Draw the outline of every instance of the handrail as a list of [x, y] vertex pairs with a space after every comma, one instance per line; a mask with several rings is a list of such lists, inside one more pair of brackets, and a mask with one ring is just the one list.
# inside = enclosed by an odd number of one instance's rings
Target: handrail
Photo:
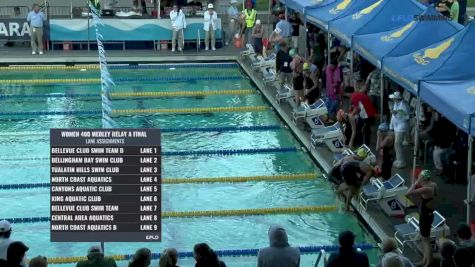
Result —
[[200, 35], [200, 31], [198, 28], [197, 33], [197, 52], [199, 52], [201, 44]]
[[317, 259], [315, 263], [314, 267], [318, 267], [319, 264], [322, 257], [323, 255], [324, 262], [324, 266], [326, 266], [326, 255], [325, 257], [326, 251], [323, 249], [321, 249], [317, 257]]

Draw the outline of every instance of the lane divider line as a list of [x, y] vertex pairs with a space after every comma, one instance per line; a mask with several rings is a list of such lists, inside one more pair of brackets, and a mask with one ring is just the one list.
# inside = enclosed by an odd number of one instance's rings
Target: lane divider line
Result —
[[[145, 77], [123, 78], [117, 78], [113, 81], [118, 82], [135, 82], [142, 81], [140, 82], [169, 81], [186, 81], [209, 80], [239, 80], [244, 78], [240, 76], [183, 76], [181, 77], [151, 77], [147, 78]], [[6, 80], [0, 80], [0, 84], [61, 84], [68, 83], [95, 84], [99, 84], [102, 80], [99, 78], [65, 78], [61, 79], [57, 78], [55, 79], [38, 79], [22, 80], [18, 79]]]
[[[197, 63], [175, 64], [154, 64], [126, 65], [109, 65], [108, 68], [111, 69], [159, 69], [182, 68], [238, 68], [238, 63]], [[16, 66], [0, 67], [0, 70], [11, 70], [15, 71], [22, 70], [79, 70], [83, 69], [90, 70], [96, 70], [100, 69], [100, 65], [76, 65], [72, 66], [58, 65], [50, 65], [28, 66], [22, 66], [18, 65]]]

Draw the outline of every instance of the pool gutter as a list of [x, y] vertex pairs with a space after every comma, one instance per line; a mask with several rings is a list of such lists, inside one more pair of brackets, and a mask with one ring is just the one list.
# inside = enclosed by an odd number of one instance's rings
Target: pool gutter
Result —
[[[277, 90], [275, 88], [265, 85], [262, 79], [256, 76], [256, 72], [251, 69], [249, 64], [240, 59], [237, 60], [244, 71], [251, 79], [256, 86], [284, 122], [291, 130], [291, 131], [311, 156], [315, 163], [326, 173], [326, 177], [328, 177], [328, 173], [331, 171], [332, 167], [321, 153], [317, 150], [312, 148], [307, 134], [294, 123], [290, 113], [285, 110], [282, 106], [277, 103], [275, 95], [270, 92]], [[353, 199], [352, 202], [352, 206], [359, 220], [363, 223], [365, 227], [373, 236], [378, 242], [389, 237], [372, 216], [361, 208], [357, 200]]]

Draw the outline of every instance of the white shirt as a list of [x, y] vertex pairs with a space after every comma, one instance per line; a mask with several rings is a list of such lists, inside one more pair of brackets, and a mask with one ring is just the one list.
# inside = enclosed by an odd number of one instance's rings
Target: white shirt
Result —
[[9, 238], [0, 238], [0, 259], [7, 260], [7, 252], [8, 246], [14, 241]]
[[178, 12], [174, 10], [173, 9], [170, 13], [170, 17], [172, 24], [172, 28], [175, 30], [180, 30], [186, 28], [186, 22], [184, 13], [180, 9]]
[[390, 129], [392, 129], [396, 132], [405, 132], [409, 130], [409, 108], [405, 101], [398, 101], [400, 102], [395, 102], [394, 101], [392, 117], [391, 115]]
[[215, 10], [211, 16], [209, 13], [209, 11], [205, 11], [204, 16], [204, 28], [202, 28], [206, 31], [210, 31], [209, 30], [211, 24], [213, 30], [216, 30], [217, 28], [217, 14]]

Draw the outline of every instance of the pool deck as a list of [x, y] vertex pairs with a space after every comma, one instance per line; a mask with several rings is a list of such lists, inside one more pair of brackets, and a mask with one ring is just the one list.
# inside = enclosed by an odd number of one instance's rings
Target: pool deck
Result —
[[[181, 53], [173, 53], [169, 51], [137, 50], [117, 50], [107, 51], [108, 63], [128, 63], [133, 62], [148, 63], [173, 62], [220, 61], [240, 61], [244, 71], [249, 75], [267, 100], [271, 103], [276, 111], [301, 142], [303, 146], [326, 173], [330, 171], [334, 155], [325, 147], [312, 149], [310, 145], [310, 131], [300, 123], [297, 125], [293, 123], [292, 114], [292, 107], [286, 100], [279, 104], [275, 101], [275, 88], [264, 84], [260, 76], [250, 68], [249, 62], [241, 62], [238, 50], [232, 47], [227, 47], [212, 51], [200, 51], [192, 50]], [[68, 64], [97, 63], [97, 51], [80, 50], [76, 51], [53, 51], [41, 56], [33, 56], [28, 48], [21, 47], [9, 48], [0, 46], [0, 65], [39, 64]], [[439, 184], [439, 199], [437, 209], [447, 220], [448, 226], [453, 230], [459, 222], [465, 222], [466, 214], [464, 200], [466, 196], [466, 186], [454, 184], [444, 184], [439, 177], [435, 177], [435, 181]], [[366, 226], [379, 241], [394, 234], [394, 225], [404, 223], [404, 218], [389, 218], [374, 205], [370, 205], [367, 211], [361, 210], [357, 201], [353, 200], [352, 204], [356, 214]], [[410, 183], [410, 168], [396, 171]], [[407, 251], [408, 257], [418, 261], [419, 254], [412, 251]], [[406, 147], [407, 159], [412, 159], [412, 147]], [[416, 209], [408, 209], [407, 213], [414, 213]], [[374, 145], [370, 147], [374, 150]], [[428, 167], [432, 166], [430, 162]]]

